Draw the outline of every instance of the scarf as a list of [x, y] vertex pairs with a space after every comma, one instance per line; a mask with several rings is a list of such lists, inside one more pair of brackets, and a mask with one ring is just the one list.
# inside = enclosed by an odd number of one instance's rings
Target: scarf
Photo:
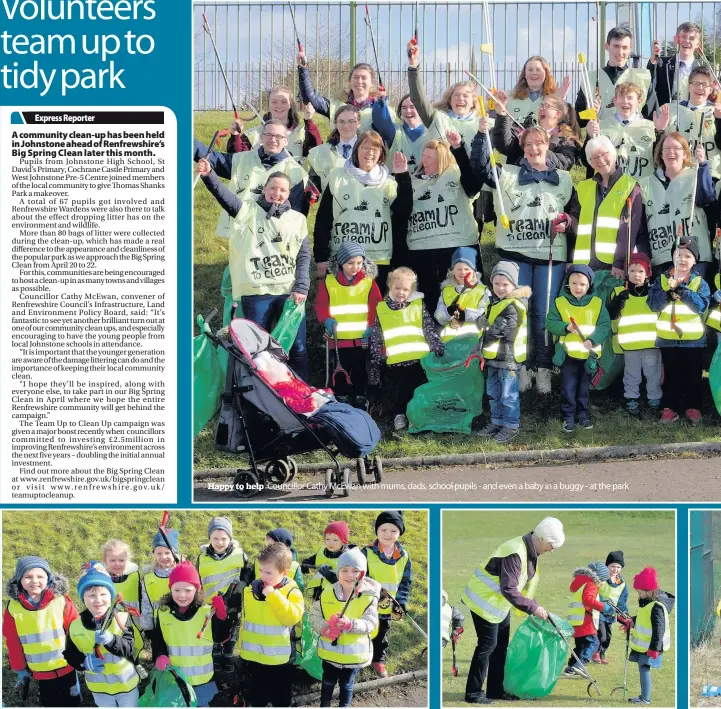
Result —
[[356, 179], [363, 185], [369, 187], [382, 187], [390, 177], [390, 170], [384, 165], [376, 164], [369, 173], [355, 166], [349, 157], [345, 163], [345, 169], [348, 174]]
[[528, 96], [531, 101], [535, 101], [540, 97], [542, 96], [542, 91], [540, 90], [534, 91], [529, 88], [528, 92]]
[[547, 182], [555, 186], [559, 184], [560, 180], [557, 170], [553, 168], [548, 158], [546, 164], [548, 169], [545, 171], [540, 171], [531, 167], [526, 158], [523, 158], [519, 165], [519, 185], [527, 185], [535, 182], [538, 183]]
[[476, 115], [475, 109], [468, 114], [464, 116], [459, 115], [455, 113], [448, 107], [447, 113], [450, 118], [460, 121], [466, 122], [474, 120], [478, 120], [477, 113]]
[[291, 209], [290, 201], [286, 201], [280, 204], [276, 203], [269, 203], [264, 197], [260, 197], [257, 202], [260, 207], [266, 212], [266, 219], [269, 219], [273, 217], [280, 218], [280, 216]]
[[356, 100], [351, 90], [348, 93], [346, 104], [347, 103], [361, 110], [372, 106], [376, 98], [370, 96], [366, 99], [362, 101]]
[[406, 135], [412, 142], [416, 142], [419, 138], [425, 134], [425, 125], [421, 122], [419, 126], [415, 128], [412, 128], [402, 121], [402, 126], [403, 130]]
[[279, 153], [272, 155], [265, 152], [262, 146], [258, 150], [258, 156], [263, 166], [267, 168], [275, 166], [291, 155], [284, 149]]

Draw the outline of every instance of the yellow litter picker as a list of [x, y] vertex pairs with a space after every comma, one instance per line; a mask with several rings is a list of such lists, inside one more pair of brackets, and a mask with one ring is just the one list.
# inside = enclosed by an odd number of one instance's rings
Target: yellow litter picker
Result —
[[585, 54], [581, 52], [578, 55], [578, 61], [580, 65], [582, 77], [583, 90], [586, 97], [587, 107], [584, 111], [579, 112], [579, 117], [584, 120], [598, 120], [598, 116], [592, 97], [593, 97]]
[[[485, 136], [492, 171], [493, 175], [495, 188], [501, 213], [499, 217], [501, 223], [505, 229], [509, 229], [510, 223], [506, 213], [498, 175], [498, 171], [492, 145], [489, 131], [486, 131]], [[487, 114], [483, 97], [479, 96], [480, 117], [487, 117]]]

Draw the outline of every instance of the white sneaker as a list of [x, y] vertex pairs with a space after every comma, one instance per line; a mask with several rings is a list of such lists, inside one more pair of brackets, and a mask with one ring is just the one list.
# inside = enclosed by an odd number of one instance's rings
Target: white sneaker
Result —
[[526, 367], [527, 366], [522, 366], [519, 371], [518, 375], [519, 383], [519, 392], [524, 392], [529, 390], [532, 386], [531, 377], [529, 372]]
[[396, 431], [398, 431], [406, 429], [408, 425], [408, 421], [406, 415], [400, 414], [395, 416], [393, 424]]
[[536, 375], [536, 385], [538, 393], [543, 394], [550, 394], [552, 389], [551, 370], [547, 368], [538, 368]]

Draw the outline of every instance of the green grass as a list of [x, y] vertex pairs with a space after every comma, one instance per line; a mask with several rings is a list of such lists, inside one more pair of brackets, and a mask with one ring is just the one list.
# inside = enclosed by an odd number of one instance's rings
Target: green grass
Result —
[[[384, 435], [378, 450], [384, 457], [450, 454], [475, 451], [494, 452], [509, 450], [552, 449], [556, 448], [697, 441], [721, 441], [718, 416], [714, 413], [706, 417], [704, 425], [693, 428], [685, 424], [663, 427], [651, 420], [638, 421], [630, 419], [622, 410], [623, 393], [618, 380], [610, 391], [593, 392], [591, 400], [595, 429], [569, 436], [560, 430], [560, 386], [556, 375], [553, 395], [547, 399], [530, 392], [523, 395], [521, 401], [521, 434], [505, 446], [470, 436], [445, 434], [391, 435], [391, 422], [387, 417], [378, 422]], [[228, 261], [227, 241], [214, 236], [220, 207], [200, 183], [194, 193], [194, 277], [195, 313], [206, 313], [214, 307], [222, 313], [223, 301], [219, 291], [223, 271]], [[320, 387], [325, 379], [325, 357], [322, 341], [322, 330], [312, 311], [317, 284], [313, 267], [308, 312], [308, 345], [311, 383]], [[216, 452], [213, 445], [215, 420], [213, 419], [195, 440], [194, 465], [196, 469], [235, 467], [238, 462], [237, 457]], [[195, 113], [194, 135], [207, 143], [218, 128], [229, 126], [231, 114], [219, 112]], [[494, 227], [487, 223], [482, 234], [482, 256], [487, 271], [497, 259], [494, 243]], [[327, 138], [328, 126], [326, 118], [315, 116], [323, 138]], [[709, 391], [703, 409], [704, 413], [715, 412]], [[584, 171], [577, 167], [572, 170], [574, 184], [584, 178]], [[309, 232], [312, 237], [317, 205], [309, 215]], [[321, 460], [322, 456], [316, 454], [298, 458], [303, 462]], [[388, 401], [393, 395], [392, 385], [386, 395]]]
[[[536, 598], [549, 611], [565, 618], [570, 596], [569, 587], [573, 570], [596, 560], [604, 561], [609, 551], [619, 549], [624, 550], [626, 565], [622, 574], [629, 585], [629, 610], [633, 616], [637, 611], [637, 596], [632, 587], [633, 576], [646, 566], [657, 568], [661, 588], [675, 595], [675, 513], [662, 511], [538, 511], [524, 512], [488, 511], [446, 511], [443, 516], [443, 585], [452, 604], [465, 613], [465, 630], [457, 649], [459, 677], [453, 678], [451, 672], [451, 648], [447, 647], [443, 654], [443, 688], [444, 706], [463, 706], [465, 683], [476, 638], [469, 610], [460, 603], [463, 590], [475, 567], [507, 539], [527, 533], [546, 515], [556, 516], [564, 523], [566, 542], [560, 549], [542, 557], [541, 576]], [[614, 687], [623, 685], [623, 657], [626, 640], [616, 624], [608, 655], [610, 665], [589, 664], [589, 671], [601, 688], [603, 699], [591, 701], [586, 692], [587, 682], [560, 680], [547, 699], [533, 701], [532, 706], [628, 706], [627, 701], [618, 692], [612, 699], [609, 694]], [[675, 646], [676, 608], [670, 616], [672, 648], [663, 654], [663, 668], [652, 671], [652, 702], [654, 706], [675, 706]], [[629, 662], [628, 675], [629, 697], [639, 695], [638, 665]], [[512, 614], [512, 633], [524, 619]]]
[[[75, 589], [80, 565], [90, 559], [102, 559], [102, 545], [110, 538], [121, 538], [129, 544], [135, 555], [134, 561], [141, 567], [151, 561], [150, 543], [160, 521], [160, 511], [92, 511], [80, 512], [53, 511], [48, 525], [37, 524], [37, 512], [5, 511], [2, 516], [3, 543], [2, 554], [2, 570], [4, 579], [11, 579], [18, 556], [37, 553], [48, 559], [52, 570], [68, 578], [71, 598], [82, 611]], [[236, 537], [252, 561], [264, 544], [265, 533], [272, 528], [285, 527], [293, 532], [299, 559], [306, 558], [323, 546], [323, 529], [332, 520], [345, 520], [351, 529], [350, 542], [362, 547], [374, 541], [374, 524], [378, 511], [367, 510], [319, 511], [294, 510], [233, 512], [205, 510], [201, 512], [171, 511], [170, 526], [180, 531], [180, 553], [195, 562], [201, 543], [207, 543], [207, 524], [212, 516], [228, 516], [233, 523]], [[427, 629], [428, 549], [428, 514], [423, 511], [405, 511], [406, 531], [400, 540], [411, 555], [413, 575], [412, 589], [408, 611], [421, 626]], [[394, 623], [389, 638], [390, 643], [388, 669], [393, 674], [426, 668], [426, 656], [419, 653], [426, 646], [418, 632], [405, 622]], [[13, 690], [15, 675], [9, 667], [3, 647], [3, 700], [6, 706], [17, 705]], [[372, 678], [373, 672], [364, 669], [359, 680]], [[149, 642], [143, 656], [149, 666]], [[311, 603], [310, 594], [306, 593], [306, 605]]]

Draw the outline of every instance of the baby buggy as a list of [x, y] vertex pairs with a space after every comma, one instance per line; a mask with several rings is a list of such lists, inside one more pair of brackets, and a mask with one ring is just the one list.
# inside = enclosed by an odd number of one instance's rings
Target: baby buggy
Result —
[[349, 496], [351, 488], [351, 469], [340, 464], [339, 454], [355, 459], [358, 484], [380, 482], [382, 478], [382, 462], [380, 457], [372, 454], [380, 438], [380, 431], [366, 412], [336, 403], [330, 391], [313, 389], [295, 374], [287, 364], [288, 356], [279, 344], [258, 324], [242, 318], [233, 319], [228, 329], [228, 339], [212, 332], [210, 324], [218, 312], [214, 310], [204, 319], [198, 316], [198, 323], [206, 336], [229, 354], [225, 391], [221, 397], [220, 413], [216, 427], [215, 448], [226, 452], [248, 456], [249, 469], [238, 469], [232, 487], [239, 498], [251, 498], [270, 484], [282, 485], [292, 481], [299, 468], [291, 456], [321, 450], [330, 457], [332, 464], [325, 472], [324, 496], [331, 497], [337, 491], [345, 497]]

